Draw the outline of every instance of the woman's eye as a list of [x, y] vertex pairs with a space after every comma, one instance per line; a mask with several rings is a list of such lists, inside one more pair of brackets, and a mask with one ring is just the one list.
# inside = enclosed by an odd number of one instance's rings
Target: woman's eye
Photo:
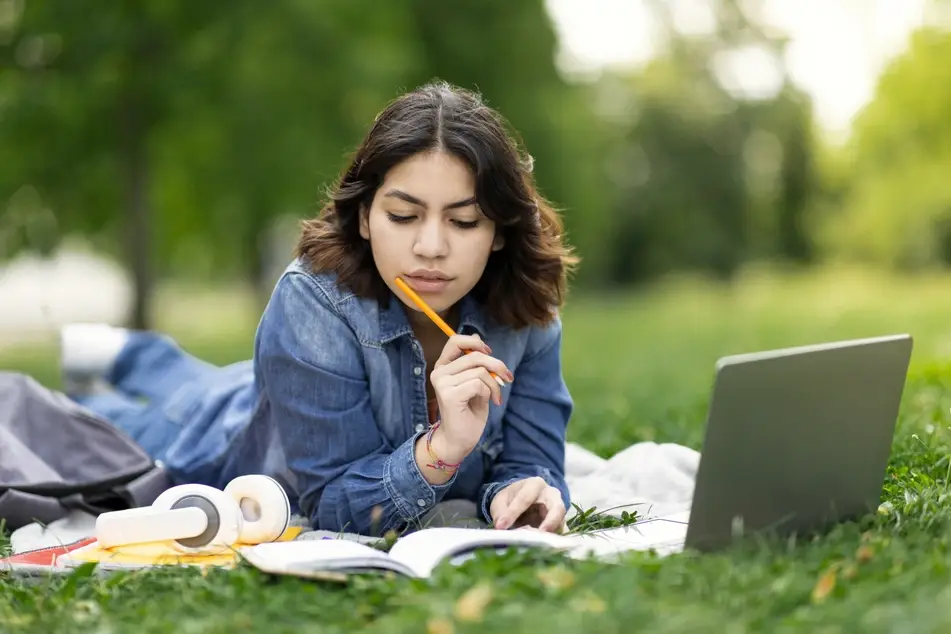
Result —
[[453, 222], [458, 228], [463, 229], [472, 229], [476, 228], [479, 224], [479, 220], [467, 221], [457, 220], [453, 220]]
[[413, 220], [415, 216], [404, 216], [387, 212], [387, 216], [392, 222], [399, 223], [407, 223]]

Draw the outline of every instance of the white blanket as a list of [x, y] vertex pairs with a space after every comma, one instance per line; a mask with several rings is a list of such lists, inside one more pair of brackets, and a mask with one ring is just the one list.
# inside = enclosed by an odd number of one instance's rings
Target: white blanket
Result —
[[[566, 478], [572, 502], [585, 511], [594, 507], [597, 511], [619, 517], [623, 511], [637, 512], [639, 518], [659, 517], [688, 510], [691, 502], [700, 453], [683, 445], [642, 442], [634, 444], [606, 460], [575, 443], [568, 443], [566, 447]], [[34, 523], [14, 531], [11, 536], [11, 546], [14, 553], [39, 548], [69, 543], [94, 534], [96, 517], [80, 511], [72, 511], [69, 515], [46, 526]], [[312, 538], [327, 531], [315, 531], [304, 534]], [[348, 536], [362, 542], [358, 535]], [[568, 515], [573, 516], [576, 512], [571, 508]]]
[[[640, 519], [663, 516], [688, 510], [691, 503], [700, 455], [698, 451], [678, 444], [668, 443], [641, 442], [630, 446], [608, 459], [604, 459], [575, 443], [568, 443], [566, 447], [566, 478], [572, 502], [585, 511], [594, 507], [600, 512], [618, 516], [624, 511], [636, 512]], [[574, 514], [573, 509], [569, 513], [569, 517]]]

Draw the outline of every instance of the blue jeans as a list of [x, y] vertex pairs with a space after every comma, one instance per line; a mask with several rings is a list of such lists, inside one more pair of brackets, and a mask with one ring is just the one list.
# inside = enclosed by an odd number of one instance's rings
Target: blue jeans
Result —
[[180, 425], [170, 420], [166, 413], [169, 406], [184, 387], [201, 380], [207, 380], [221, 369], [184, 352], [170, 337], [158, 333], [133, 331], [117, 358], [110, 373], [104, 377], [113, 387], [113, 391], [87, 394], [70, 394], [70, 398], [110, 421], [115, 426], [128, 434], [155, 460], [164, 460], [165, 453], [181, 432]]

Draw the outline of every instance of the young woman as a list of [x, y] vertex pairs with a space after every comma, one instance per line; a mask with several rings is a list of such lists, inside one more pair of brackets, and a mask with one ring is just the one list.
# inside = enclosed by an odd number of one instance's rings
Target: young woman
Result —
[[[257, 329], [252, 360], [219, 369], [188, 355], [165, 335], [94, 325], [66, 326], [62, 335], [64, 373], [70, 379], [100, 375], [115, 389], [70, 395], [125, 430], [168, 469], [176, 482], [196, 482], [221, 487], [240, 474], [265, 473], [279, 480], [315, 528], [375, 534], [438, 522], [440, 511], [451, 505], [457, 513], [502, 529], [528, 524], [549, 531], [561, 531], [570, 499], [563, 474], [566, 427], [574, 405], [562, 377], [560, 309], [574, 257], [563, 241], [561, 221], [533, 185], [531, 158], [521, 154], [500, 116], [472, 93], [437, 82], [397, 98], [380, 113], [316, 219], [304, 222], [296, 257], [278, 281]], [[448, 338], [394, 283], [399, 275], [459, 334]]]

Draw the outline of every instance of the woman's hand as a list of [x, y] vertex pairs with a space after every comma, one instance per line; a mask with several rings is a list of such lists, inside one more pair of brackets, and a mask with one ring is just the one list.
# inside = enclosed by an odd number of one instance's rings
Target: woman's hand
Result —
[[[502, 361], [490, 356], [492, 350], [476, 335], [455, 335], [449, 339], [435, 365], [430, 377], [438, 402], [440, 421], [440, 428], [434, 438], [434, 448], [439, 445], [437, 455], [447, 462], [458, 462], [471, 452], [480, 440], [487, 421], [490, 400], [501, 406], [501, 388], [489, 372], [494, 372], [504, 380], [511, 381], [515, 378]], [[466, 350], [474, 351], [466, 354]]]
[[495, 528], [504, 529], [531, 526], [549, 532], [563, 532], [566, 510], [559, 490], [549, 485], [541, 477], [532, 477], [511, 483], [496, 494], [490, 506], [490, 513]]

